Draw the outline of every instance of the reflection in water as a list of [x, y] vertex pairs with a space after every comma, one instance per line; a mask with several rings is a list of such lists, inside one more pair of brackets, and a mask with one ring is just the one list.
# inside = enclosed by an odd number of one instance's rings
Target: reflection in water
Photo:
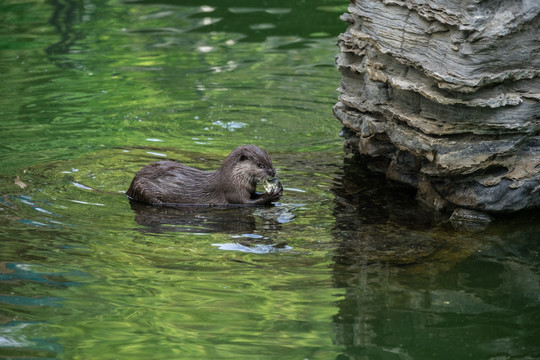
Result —
[[483, 358], [511, 353], [520, 358], [540, 355], [530, 331], [537, 326], [526, 310], [516, 312], [515, 303], [530, 304], [537, 308], [540, 294], [540, 275], [529, 262], [523, 262], [522, 246], [529, 246], [528, 239], [521, 239], [510, 245], [497, 235], [453, 230], [442, 218], [435, 217], [417, 205], [413, 195], [402, 188], [389, 186], [383, 178], [376, 176], [346, 160], [344, 176], [334, 190], [337, 196], [335, 212], [336, 225], [333, 233], [337, 243], [334, 256], [333, 277], [335, 286], [345, 289], [345, 298], [338, 302], [338, 312], [333, 319], [336, 330], [336, 342], [345, 346], [345, 351], [336, 359], [440, 359]]
[[447, 244], [446, 235], [438, 235], [438, 230], [444, 230], [446, 217], [424, 207], [416, 201], [410, 188], [396, 184], [388, 183], [382, 175], [371, 172], [356, 159], [346, 158], [343, 177], [334, 181], [336, 185], [333, 190], [337, 197], [335, 209], [336, 224], [333, 233], [339, 243], [336, 258], [355, 258], [354, 262], [371, 263], [377, 262], [394, 265], [416, 264], [433, 255]]
[[[70, 277], [87, 275], [79, 272], [60, 273], [49, 267], [23, 263], [5, 263], [0, 263], [0, 313], [0, 346], [2, 350], [2, 355], [11, 358], [18, 358], [22, 355], [26, 358], [55, 358], [61, 353], [62, 349], [55, 341], [45, 334], [43, 330], [46, 325], [45, 321], [26, 321], [21, 319], [18, 312], [36, 308], [35, 312], [57, 312], [63, 305], [63, 298], [52, 295], [47, 295], [58, 289], [77, 286], [77, 282], [66, 280]], [[21, 294], [21, 288], [32, 288], [28, 294], [15, 296], [15, 293]], [[41, 294], [36, 296], [35, 289], [41, 289]], [[24, 334], [35, 334], [30, 336]]]
[[291, 208], [284, 206], [261, 207], [239, 206], [212, 207], [206, 206], [194, 206], [160, 207], [145, 204], [130, 200], [131, 209], [136, 213], [135, 221], [144, 227], [140, 230], [145, 233], [152, 233], [157, 234], [171, 232], [202, 234], [220, 233], [229, 235], [234, 239], [233, 243], [212, 244], [222, 250], [231, 250], [255, 253], [265, 253], [292, 249], [284, 243], [276, 244], [267, 237], [257, 234], [257, 232], [278, 231], [282, 229], [282, 224], [294, 218]]
[[46, 48], [45, 52], [52, 57], [52, 61], [58, 66], [63, 67], [70, 67], [75, 68], [79, 65], [69, 61], [55, 61], [55, 55], [66, 54], [70, 52], [72, 47], [85, 35], [77, 26], [83, 22], [83, 17], [89, 17], [89, 7], [84, 7], [83, 2], [72, 0], [66, 0], [62, 1], [56, 0], [50, 0], [54, 10], [51, 17], [50, 22], [56, 29], [60, 36], [60, 40]]
[[256, 221], [253, 215], [253, 208], [247, 207], [233, 207], [225, 208], [201, 206], [159, 207], [140, 203], [134, 201], [130, 201], [131, 208], [136, 213], [135, 220], [139, 225], [144, 226], [143, 231], [153, 233], [174, 232], [197, 233], [222, 233], [231, 234], [252, 233], [256, 228]]
[[3, 350], [2, 355], [7, 356], [4, 358], [21, 358], [20, 355], [24, 353], [26, 359], [47, 359], [56, 358], [61, 353], [62, 347], [52, 341], [48, 341], [46, 338], [38, 339], [28, 337], [23, 333], [36, 333], [44, 324], [39, 322], [19, 321], [12, 321], [5, 323], [0, 318], [0, 345]]
[[265, 254], [274, 252], [287, 251], [293, 248], [284, 243], [274, 244], [268, 239], [260, 235], [259, 236], [255, 236], [251, 234], [245, 234], [243, 235], [234, 237], [236, 241], [232, 243], [212, 244], [212, 245], [217, 247], [221, 250], [236, 251], [258, 254]]
[[[200, 19], [199, 26], [204, 26], [195, 30], [211, 33], [221, 32], [235, 34], [242, 34], [242, 41], [259, 42], [264, 42], [267, 37], [286, 36], [295, 38], [295, 47], [305, 46], [307, 41], [310, 37], [330, 36], [343, 31], [343, 26], [336, 19], [344, 9], [342, 5], [328, 2], [328, 6], [322, 6], [322, 2], [312, 1], [305, 1], [273, 0], [269, 2], [260, 2], [229, 0], [207, 0], [202, 3], [198, 0], [182, 0], [182, 6], [190, 6], [200, 10], [191, 15], [195, 19]], [[163, 4], [178, 5], [175, 0], [144, 0], [139, 3], [150, 5], [158, 3]]]
[[46, 208], [48, 204], [40, 204], [33, 199], [30, 195], [20, 195], [10, 196], [5, 195], [0, 198], [0, 211], [4, 216], [0, 220], [0, 225], [4, 219], [6, 220], [37, 227], [62, 228], [63, 224], [58, 221], [58, 215]]

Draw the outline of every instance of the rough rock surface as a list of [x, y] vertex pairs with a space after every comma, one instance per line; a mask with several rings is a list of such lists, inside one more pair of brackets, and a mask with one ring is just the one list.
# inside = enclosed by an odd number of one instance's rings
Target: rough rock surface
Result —
[[342, 133], [346, 140], [346, 150], [365, 155], [365, 160], [375, 160], [388, 178], [409, 184], [418, 189], [418, 199], [439, 210], [459, 207], [489, 212], [508, 212], [540, 206], [540, 43], [539, 38], [540, 0], [356, 0], [350, 4], [348, 13], [341, 18], [351, 24], [345, 33], [340, 35], [338, 42], [341, 51], [336, 61], [342, 76], [339, 101], [334, 108], [334, 114], [346, 128]]

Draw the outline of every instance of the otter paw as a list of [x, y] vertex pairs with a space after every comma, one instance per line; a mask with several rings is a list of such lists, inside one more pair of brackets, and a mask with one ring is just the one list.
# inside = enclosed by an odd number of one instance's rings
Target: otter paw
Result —
[[270, 201], [276, 201], [281, 197], [283, 192], [283, 188], [281, 184], [279, 184], [279, 187], [277, 187], [270, 192], [266, 193]]

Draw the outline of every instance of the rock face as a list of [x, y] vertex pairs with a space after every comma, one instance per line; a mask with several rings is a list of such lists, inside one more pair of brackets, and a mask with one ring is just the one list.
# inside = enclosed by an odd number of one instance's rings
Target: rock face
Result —
[[345, 150], [362, 155], [362, 159], [376, 163], [389, 179], [409, 184], [417, 188], [419, 200], [439, 210], [459, 207], [488, 212], [508, 212], [540, 206], [540, 43], [539, 38], [540, 0], [356, 0], [350, 4], [348, 13], [341, 18], [351, 24], [345, 33], [340, 35], [338, 42], [341, 51], [336, 61], [342, 76], [339, 101], [334, 108], [334, 115], [344, 124]]

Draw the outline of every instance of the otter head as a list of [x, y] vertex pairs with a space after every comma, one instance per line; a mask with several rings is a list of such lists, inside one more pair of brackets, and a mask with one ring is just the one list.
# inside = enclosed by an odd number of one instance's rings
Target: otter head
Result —
[[248, 183], [254, 192], [257, 182], [262, 180], [274, 177], [276, 173], [269, 156], [264, 149], [254, 145], [246, 145], [236, 148], [228, 157], [224, 164], [230, 161], [233, 163], [233, 169], [234, 178], [239, 182]]

